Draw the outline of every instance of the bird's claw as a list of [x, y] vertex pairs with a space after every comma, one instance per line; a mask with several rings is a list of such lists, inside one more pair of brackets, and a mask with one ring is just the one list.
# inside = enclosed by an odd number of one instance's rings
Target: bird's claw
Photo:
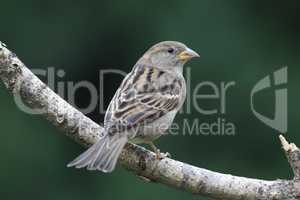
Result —
[[159, 152], [161, 151], [159, 149], [156, 153], [156, 158], [159, 160], [161, 160], [165, 158], [171, 158], [171, 154], [169, 152], [163, 153]]

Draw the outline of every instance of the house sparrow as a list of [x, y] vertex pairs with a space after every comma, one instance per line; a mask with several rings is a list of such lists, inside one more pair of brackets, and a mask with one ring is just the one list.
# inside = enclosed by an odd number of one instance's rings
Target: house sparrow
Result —
[[105, 116], [104, 123], [105, 134], [102, 138], [69, 164], [68, 167], [73, 167], [80, 168], [87, 167], [88, 170], [99, 170], [105, 172], [110, 172], [114, 170], [119, 156], [124, 146], [127, 142], [140, 143], [145, 143], [150, 144], [159, 159], [164, 157], [154, 145], [152, 141], [156, 139], [165, 133], [172, 123], [176, 114], [179, 110], [184, 102], [186, 95], [186, 87], [185, 80], [182, 73], [184, 64], [192, 58], [200, 56], [182, 43], [173, 41], [165, 41], [152, 46], [138, 61], [134, 66], [132, 70], [124, 79], [110, 103]]

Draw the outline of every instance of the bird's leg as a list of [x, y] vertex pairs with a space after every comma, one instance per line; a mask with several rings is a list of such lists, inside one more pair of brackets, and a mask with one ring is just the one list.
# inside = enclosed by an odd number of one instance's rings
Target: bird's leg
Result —
[[160, 150], [155, 146], [153, 142], [149, 142], [149, 144], [152, 149], [156, 154], [156, 155], [160, 154]]
[[153, 142], [150, 142], [148, 143], [152, 149], [155, 153], [156, 154], [156, 158], [160, 160], [166, 158], [166, 157], [170, 157], [170, 154], [168, 152], [164, 153], [161, 153], [159, 149], [155, 146]]

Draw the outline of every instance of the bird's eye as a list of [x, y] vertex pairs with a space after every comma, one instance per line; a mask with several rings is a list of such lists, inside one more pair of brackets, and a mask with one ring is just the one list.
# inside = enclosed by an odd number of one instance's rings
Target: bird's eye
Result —
[[172, 54], [174, 52], [174, 48], [169, 48], [168, 51], [168, 53]]

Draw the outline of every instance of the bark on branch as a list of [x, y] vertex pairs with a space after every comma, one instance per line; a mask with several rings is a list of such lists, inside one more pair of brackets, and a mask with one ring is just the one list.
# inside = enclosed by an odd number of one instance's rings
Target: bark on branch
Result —
[[[123, 151], [119, 160], [123, 166], [137, 175], [142, 176], [155, 182], [161, 183], [177, 189], [185, 190], [194, 194], [210, 197], [215, 199], [230, 200], [255, 200], [293, 200], [300, 199], [300, 149], [294, 144], [290, 144], [285, 140], [283, 136], [280, 136], [283, 148], [294, 173], [294, 180], [275, 180], [271, 181], [247, 178], [224, 174], [200, 168], [178, 161], [167, 158], [159, 161], [153, 153], [140, 146], [132, 144], [128, 144]], [[20, 97], [27, 106], [40, 112], [54, 125], [60, 128], [67, 135], [78, 143], [85, 146], [89, 146], [96, 142], [101, 135], [103, 128], [85, 116], [61, 98], [49, 88], [40, 80], [17, 58], [15, 54], [8, 50], [4, 44], [0, 42], [0, 78], [8, 89], [12, 92], [14, 96]]]

